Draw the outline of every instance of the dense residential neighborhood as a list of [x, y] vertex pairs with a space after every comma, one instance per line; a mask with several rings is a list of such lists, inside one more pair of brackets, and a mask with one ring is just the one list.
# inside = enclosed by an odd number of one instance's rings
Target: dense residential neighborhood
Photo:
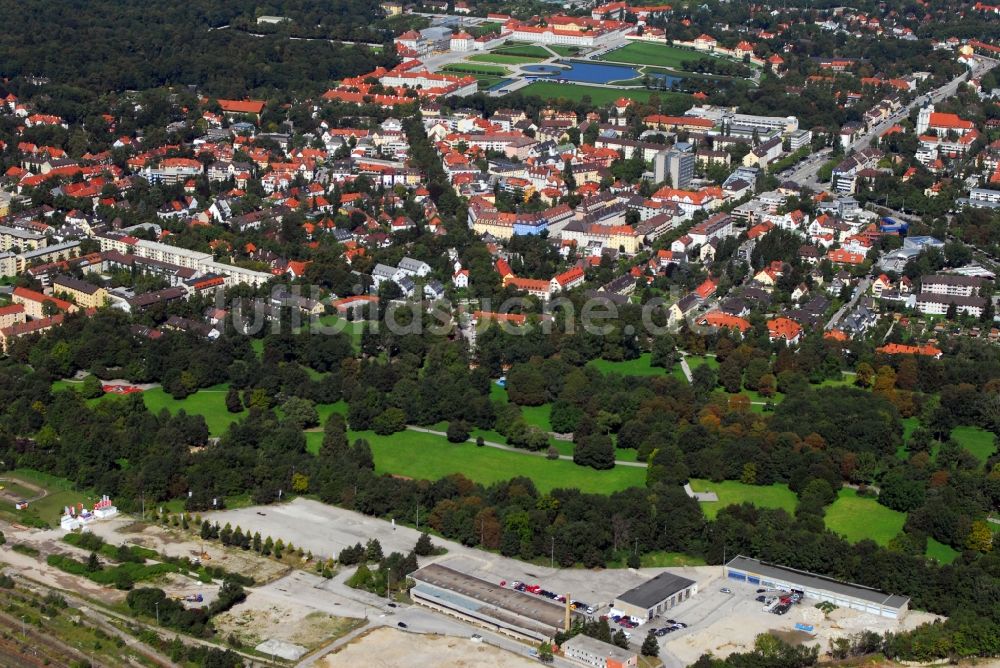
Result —
[[988, 662], [1000, 656], [1000, 451], [1000, 66], [1000, 7], [964, 0], [827, 7], [808, 3], [550, 4], [529, 0], [320, 0], [310, 3], [201, 0], [159, 6], [0, 0], [0, 408], [0, 600], [10, 632], [0, 637], [0, 664], [97, 666], [530, 665], [695, 668]]

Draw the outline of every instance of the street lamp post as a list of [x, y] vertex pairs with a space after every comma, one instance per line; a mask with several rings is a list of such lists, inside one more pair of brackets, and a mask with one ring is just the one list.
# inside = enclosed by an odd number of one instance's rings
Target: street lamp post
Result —
[[157, 600], [154, 604], [155, 605], [156, 619], [157, 626], [161, 625], [160, 624], [159, 612], [158, 608], [159, 604]]

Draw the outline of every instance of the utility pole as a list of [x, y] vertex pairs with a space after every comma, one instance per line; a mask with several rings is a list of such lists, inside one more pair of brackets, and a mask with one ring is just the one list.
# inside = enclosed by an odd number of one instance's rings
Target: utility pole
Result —
[[554, 568], [554, 536], [551, 536], [551, 543], [550, 564], [550, 568]]
[[21, 617], [22, 635], [22, 639], [25, 637], [26, 633], [26, 616], [22, 615]]
[[419, 530], [419, 503], [416, 508], [416, 528], [418, 532]]
[[159, 611], [158, 609], [159, 603], [157, 600], [154, 604], [155, 605], [156, 617], [156, 621], [158, 627], [160, 624]]

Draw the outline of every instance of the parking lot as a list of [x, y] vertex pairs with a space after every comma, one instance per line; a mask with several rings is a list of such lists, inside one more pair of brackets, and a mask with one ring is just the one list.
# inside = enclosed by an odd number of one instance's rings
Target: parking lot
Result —
[[[827, 615], [815, 607], [816, 601], [808, 598], [790, 606], [784, 615], [764, 611], [764, 603], [755, 600], [762, 595], [769, 599], [779, 593], [775, 591], [758, 593], [759, 586], [725, 579], [716, 568], [716, 576], [705, 588], [699, 581], [699, 593], [670, 612], [668, 617], [688, 624], [687, 628], [675, 631], [659, 639], [661, 648], [684, 665], [692, 663], [705, 652], [711, 652], [719, 657], [751, 649], [757, 634], [772, 632], [791, 643], [819, 644], [822, 652], [828, 649], [830, 639], [870, 629], [880, 633], [891, 630], [909, 629], [934, 619], [934, 615], [912, 611], [900, 622], [841, 608]], [[795, 629], [796, 624], [813, 626], [813, 634]], [[636, 631], [640, 640], [645, 637], [646, 627], [639, 627]], [[653, 626], [664, 626], [654, 620]]]
[[[826, 616], [808, 599], [779, 616], [761, 611], [762, 603], [755, 600], [757, 587], [724, 579], [719, 566], [660, 569], [566, 569], [533, 564], [465, 547], [436, 537], [434, 543], [447, 549], [444, 555], [420, 560], [421, 566], [434, 562], [494, 583], [506, 582], [509, 588], [516, 582], [537, 586], [536, 596], [544, 589], [557, 599], [566, 595], [593, 608], [592, 616], [608, 615], [614, 598], [665, 570], [698, 582], [698, 593], [644, 625], [626, 629], [636, 651], [650, 628], [663, 629], [669, 619], [688, 625], [660, 636], [661, 656], [668, 668], [691, 664], [707, 651], [721, 657], [752, 648], [756, 636], [773, 630], [792, 642], [818, 642], [825, 648], [831, 638], [871, 628], [879, 632], [913, 627], [934, 617], [924, 613], [910, 612], [901, 624], [841, 608]], [[315, 555], [334, 556], [344, 547], [376, 537], [386, 553], [411, 551], [420, 534], [413, 529], [306, 499], [298, 499], [286, 504], [254, 507], [206, 514], [214, 521], [231, 523], [312, 551]], [[815, 626], [815, 638], [794, 629], [796, 622]], [[310, 590], [313, 594], [331, 596], [322, 589]], [[615, 631], [622, 626], [610, 623]], [[576, 611], [587, 615], [586, 608]], [[733, 593], [721, 592], [724, 587]]]
[[[386, 555], [394, 551], [406, 553], [412, 550], [421, 533], [413, 529], [317, 502], [300, 498], [288, 503], [208, 513], [204, 516], [223, 525], [228, 522], [235, 526], [290, 543], [324, 557], [335, 557], [345, 547], [374, 538], [379, 540]], [[665, 569], [610, 569], [597, 571], [536, 565], [463, 546], [457, 543], [434, 537], [434, 543], [447, 549], [444, 555], [420, 560], [420, 564], [437, 563], [494, 583], [519, 581], [537, 585], [556, 594], [587, 602], [598, 611], [606, 608], [616, 596], [644, 582]], [[711, 574], [718, 576], [721, 572], [720, 568], [691, 567], [667, 569], [699, 583]]]

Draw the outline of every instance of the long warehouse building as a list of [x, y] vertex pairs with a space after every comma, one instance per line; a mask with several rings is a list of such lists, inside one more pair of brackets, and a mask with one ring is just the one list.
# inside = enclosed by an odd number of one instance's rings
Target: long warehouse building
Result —
[[492, 630], [531, 642], [548, 641], [578, 615], [564, 606], [539, 597], [527, 594], [486, 581], [439, 564], [431, 564], [416, 571], [410, 576], [416, 583], [410, 593], [415, 602], [443, 613], [484, 626]]
[[861, 611], [891, 619], [901, 619], [908, 609], [909, 598], [894, 594], [888, 594], [873, 588], [843, 582], [832, 578], [773, 564], [738, 555], [724, 566], [725, 575], [732, 580], [769, 588], [801, 591], [805, 597], [821, 601], [828, 601], [840, 607]]

